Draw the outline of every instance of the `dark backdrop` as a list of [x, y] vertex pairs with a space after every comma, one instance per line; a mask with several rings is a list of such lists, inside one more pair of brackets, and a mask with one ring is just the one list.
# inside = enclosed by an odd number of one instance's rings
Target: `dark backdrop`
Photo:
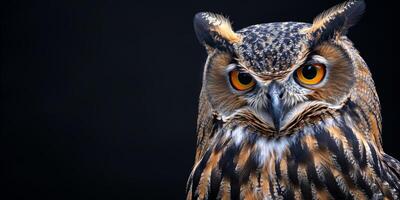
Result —
[[[133, 199], [141, 197], [147, 199], [165, 198], [170, 199], [183, 199], [186, 181], [191, 169], [195, 151], [195, 126], [202, 69], [206, 54], [195, 38], [192, 26], [193, 15], [199, 11], [212, 11], [230, 16], [236, 29], [257, 23], [292, 20], [311, 22], [314, 16], [340, 1], [332, 0], [316, 1], [283, 0], [243, 1], [184, 1], [180, 3], [167, 1], [138, 3], [134, 1], [52, 1], [1, 2], [1, 52], [0, 56], [1, 70], [1, 137], [0, 141], [1, 171], [1, 195], [13, 195], [9, 199], [21, 197], [40, 197], [47, 199]], [[394, 5], [380, 1], [367, 0], [367, 11], [361, 22], [351, 30], [349, 35], [369, 65], [374, 77], [383, 108], [383, 138], [385, 151], [400, 159], [400, 152], [396, 146], [399, 129], [394, 126], [394, 72], [397, 58], [392, 58], [400, 52], [393, 45], [395, 24]]]

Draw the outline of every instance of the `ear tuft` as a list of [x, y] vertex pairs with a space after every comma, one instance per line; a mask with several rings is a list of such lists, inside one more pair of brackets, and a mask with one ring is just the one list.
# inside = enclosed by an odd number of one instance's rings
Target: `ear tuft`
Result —
[[335, 36], [347, 34], [348, 29], [357, 23], [361, 17], [365, 9], [365, 4], [363, 0], [351, 0], [333, 7], [317, 16], [314, 20], [312, 26], [306, 31], [315, 38], [320, 40], [324, 40], [329, 39]]
[[241, 41], [241, 37], [233, 31], [230, 21], [226, 18], [220, 15], [215, 14], [206, 12], [202, 12], [196, 14], [194, 18], [194, 29], [197, 37], [200, 42], [201, 43], [208, 46], [212, 48], [224, 49], [229, 48], [229, 45], [240, 42]]

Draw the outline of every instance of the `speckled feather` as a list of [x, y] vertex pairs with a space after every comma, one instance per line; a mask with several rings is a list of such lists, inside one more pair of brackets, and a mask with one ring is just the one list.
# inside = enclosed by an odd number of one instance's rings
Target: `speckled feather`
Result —
[[258, 73], [279, 73], [288, 70], [297, 60], [303, 45], [309, 45], [305, 34], [301, 34], [300, 31], [310, 26], [310, 24], [293, 22], [286, 22], [282, 23], [273, 23], [254, 25], [236, 32], [243, 36], [243, 42], [237, 46], [238, 55], [243, 55], [243, 59], [251, 69]]

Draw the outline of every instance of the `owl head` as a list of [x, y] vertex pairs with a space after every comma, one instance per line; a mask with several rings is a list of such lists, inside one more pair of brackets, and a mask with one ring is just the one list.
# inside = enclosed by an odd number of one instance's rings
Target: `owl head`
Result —
[[312, 23], [287, 22], [258, 24], [234, 31], [229, 20], [221, 15], [203, 12], [195, 15], [194, 22], [194, 28], [198, 39], [207, 51], [208, 55], [204, 71], [202, 94], [211, 107], [212, 111], [218, 115], [224, 120], [233, 120], [237, 123], [245, 123], [262, 133], [269, 136], [287, 134], [326, 114], [333, 114], [344, 106], [351, 99], [360, 99], [359, 90], [355, 90], [358, 80], [371, 78], [369, 72], [359, 55], [346, 35], [348, 29], [356, 23], [365, 9], [364, 1], [351, 0], [328, 10], [316, 17]]

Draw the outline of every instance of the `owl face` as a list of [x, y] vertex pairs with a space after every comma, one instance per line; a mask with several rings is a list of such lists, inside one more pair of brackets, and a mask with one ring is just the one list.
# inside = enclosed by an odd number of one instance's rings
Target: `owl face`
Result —
[[351, 95], [356, 78], [354, 74], [355, 64], [349, 53], [349, 49], [343, 44], [351, 44], [345, 35], [348, 29], [357, 19], [364, 8], [354, 6], [350, 6], [351, 2], [336, 7], [322, 14], [314, 20], [313, 24], [289, 22], [260, 24], [251, 26], [235, 32], [231, 28], [229, 21], [221, 16], [209, 13], [200, 13], [196, 15], [194, 23], [197, 36], [207, 49], [209, 56], [205, 67], [203, 84], [208, 100], [215, 112], [228, 119], [239, 120], [246, 116], [250, 116], [255, 121], [259, 121], [260, 127], [264, 127], [259, 132], [266, 132], [281, 135], [306, 123], [307, 119], [316, 118], [326, 110], [340, 109]]

